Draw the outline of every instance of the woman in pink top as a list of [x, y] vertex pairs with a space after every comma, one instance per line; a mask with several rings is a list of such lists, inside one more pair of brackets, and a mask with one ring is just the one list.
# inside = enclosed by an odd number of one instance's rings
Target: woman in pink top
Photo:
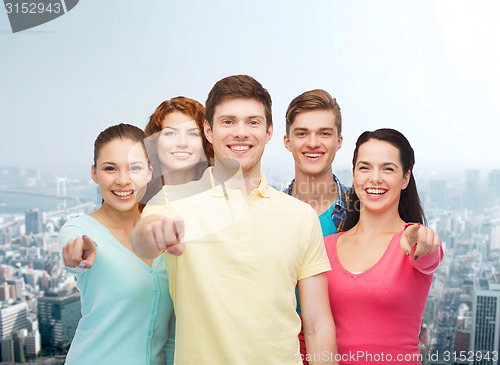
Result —
[[347, 221], [347, 231], [325, 237], [325, 244], [333, 269], [328, 273], [330, 303], [335, 322], [340, 364], [420, 364], [419, 335], [423, 313], [434, 271], [442, 259], [443, 253], [439, 237], [431, 230], [421, 225], [425, 220], [412, 171], [414, 163], [414, 152], [406, 138], [398, 131], [391, 129], [380, 129], [373, 132], [364, 132], [357, 141], [353, 159], [353, 184]]

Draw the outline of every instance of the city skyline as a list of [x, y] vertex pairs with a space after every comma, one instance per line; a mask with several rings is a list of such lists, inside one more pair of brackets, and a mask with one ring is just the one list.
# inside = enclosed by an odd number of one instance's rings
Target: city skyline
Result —
[[[475, 333], [491, 333], [491, 325], [484, 327], [481, 323], [490, 323], [480, 318], [489, 318], [492, 308], [497, 308], [495, 318], [500, 318], [499, 306], [486, 299], [488, 306], [484, 311], [479, 307], [477, 297], [499, 296], [491, 291], [500, 286], [500, 244], [500, 201], [492, 205], [491, 200], [479, 199], [478, 170], [463, 171], [463, 186], [448, 188], [446, 179], [431, 180], [422, 193], [429, 205], [427, 213], [429, 225], [438, 232], [446, 247], [444, 260], [434, 275], [434, 281], [426, 306], [420, 342], [423, 365], [450, 363], [460, 358], [460, 351], [483, 351], [495, 351], [490, 338], [485, 342], [477, 342]], [[75, 293], [75, 278], [65, 270], [58, 252], [58, 231], [68, 218], [95, 210], [99, 202], [96, 193], [94, 201], [73, 207], [58, 207], [58, 211], [47, 211], [32, 209], [25, 211], [22, 219], [6, 214], [0, 215], [0, 302], [2, 311], [0, 315], [4, 328], [17, 316], [21, 316], [20, 330], [10, 330], [0, 345], [6, 358], [26, 359], [31, 358], [41, 349], [44, 357], [49, 354], [61, 354], [56, 362], [63, 361], [65, 348], [78, 320], [78, 297]], [[66, 318], [54, 322], [46, 303], [68, 303], [62, 313], [66, 313]], [[62, 337], [52, 337], [52, 326], [64, 329]], [[491, 173], [495, 179], [500, 170], [496, 170]], [[60, 192], [70, 188], [61, 186]]]

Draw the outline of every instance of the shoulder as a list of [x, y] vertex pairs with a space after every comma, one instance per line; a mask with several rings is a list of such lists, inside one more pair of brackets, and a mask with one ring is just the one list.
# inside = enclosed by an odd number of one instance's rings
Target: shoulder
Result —
[[62, 233], [69, 230], [79, 229], [85, 232], [89, 229], [93, 228], [95, 226], [95, 222], [94, 221], [90, 216], [85, 214], [85, 215], [80, 216], [72, 218], [71, 218], [65, 223], [61, 229], [60, 233]]
[[335, 247], [340, 236], [346, 232], [339, 232], [337, 233], [331, 234], [324, 237], [324, 242], [327, 249], [330, 247]]
[[346, 232], [336, 232], [338, 233], [331, 234], [324, 237], [325, 243], [327, 242], [331, 242], [333, 243], [337, 242], [338, 238], [343, 234]]
[[394, 234], [390, 242], [391, 244], [395, 242], [399, 244], [399, 242], [401, 239], [403, 235], [404, 231], [407, 228], [405, 227], [406, 228]]
[[349, 187], [343, 184], [334, 173], [333, 176], [333, 177], [336, 183], [337, 183], [337, 188], [338, 186], [339, 193], [348, 195], [352, 187]]
[[205, 181], [198, 180], [194, 180], [184, 184], [176, 185], [164, 185], [160, 192], [154, 197], [159, 196], [163, 199], [167, 198], [170, 199], [176, 199], [185, 198], [197, 195], [203, 192], [206, 192], [212, 189], [212, 186], [208, 186]]
[[298, 211], [311, 216], [317, 217], [317, 215], [313, 208], [308, 204], [294, 197], [283, 192], [281, 192], [273, 188], [270, 188], [270, 198], [276, 202], [281, 202], [281, 205], [276, 204], [277, 207], [281, 207], [282, 210], [286, 212], [296, 212]]
[[295, 180], [294, 178], [290, 183], [283, 191], [283, 193], [284, 193], [288, 195], [292, 195], [292, 190]]
[[72, 218], [67, 221], [60, 230], [58, 238], [60, 248], [70, 241], [80, 236], [85, 235], [92, 237], [96, 235], [96, 231], [98, 231], [98, 223], [94, 219], [87, 215], [83, 215], [78, 217]]

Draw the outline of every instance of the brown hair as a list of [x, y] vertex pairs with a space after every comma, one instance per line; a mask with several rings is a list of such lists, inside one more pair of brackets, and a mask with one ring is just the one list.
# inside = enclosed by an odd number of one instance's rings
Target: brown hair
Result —
[[206, 101], [205, 119], [207, 120], [211, 128], [213, 127], [213, 119], [216, 106], [225, 100], [231, 98], [242, 98], [255, 99], [259, 101], [264, 105], [267, 129], [272, 125], [272, 114], [271, 109], [272, 103], [270, 94], [259, 82], [250, 76], [244, 75], [236, 75], [224, 78], [216, 83], [211, 90]]
[[94, 143], [94, 166], [96, 166], [96, 162], [98, 158], [100, 151], [104, 145], [116, 139], [120, 139], [124, 140], [128, 139], [132, 141], [141, 143], [147, 156], [146, 150], [144, 144], [145, 133], [139, 128], [135, 126], [129, 124], [125, 124], [121, 123], [107, 128], [99, 134]]
[[289, 135], [290, 129], [296, 116], [302, 112], [318, 110], [330, 110], [334, 113], [335, 119], [335, 124], [337, 128], [338, 136], [340, 136], [342, 131], [342, 120], [340, 108], [335, 98], [333, 98], [327, 91], [320, 89], [316, 89], [307, 91], [293, 99], [288, 107], [285, 115], [286, 119], [286, 134]]

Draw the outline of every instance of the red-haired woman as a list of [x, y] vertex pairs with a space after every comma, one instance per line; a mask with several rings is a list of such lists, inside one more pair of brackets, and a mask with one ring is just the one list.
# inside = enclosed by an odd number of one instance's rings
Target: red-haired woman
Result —
[[147, 138], [146, 145], [153, 169], [153, 179], [148, 185], [147, 191], [142, 201], [144, 204], [161, 189], [163, 185], [178, 185], [199, 179], [213, 158], [213, 148], [204, 135], [203, 124], [205, 117], [205, 107], [195, 100], [180, 96], [162, 102], [151, 116], [145, 130]]

